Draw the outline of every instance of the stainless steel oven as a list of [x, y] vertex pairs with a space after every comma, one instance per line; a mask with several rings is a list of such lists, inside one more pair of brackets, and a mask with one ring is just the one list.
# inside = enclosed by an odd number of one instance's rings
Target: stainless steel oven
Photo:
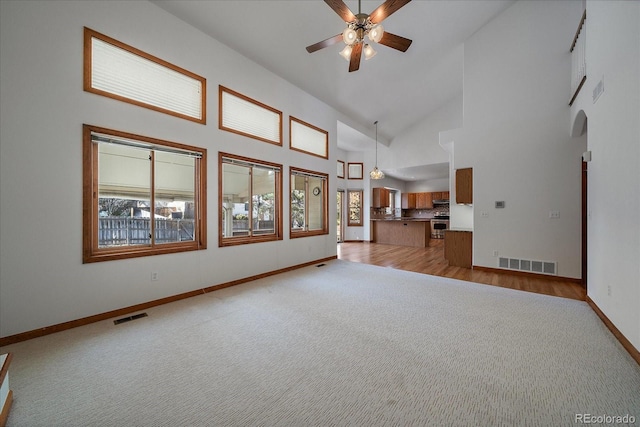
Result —
[[436, 213], [436, 214], [431, 220], [431, 238], [438, 239], [444, 239], [445, 230], [449, 229], [449, 214], [440, 214]]

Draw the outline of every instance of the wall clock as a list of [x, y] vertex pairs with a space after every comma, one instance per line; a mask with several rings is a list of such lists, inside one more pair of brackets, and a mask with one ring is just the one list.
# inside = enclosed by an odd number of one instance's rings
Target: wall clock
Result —
[[320, 194], [321, 190], [319, 187], [315, 187], [313, 190], [313, 194], [316, 196], [318, 196]]

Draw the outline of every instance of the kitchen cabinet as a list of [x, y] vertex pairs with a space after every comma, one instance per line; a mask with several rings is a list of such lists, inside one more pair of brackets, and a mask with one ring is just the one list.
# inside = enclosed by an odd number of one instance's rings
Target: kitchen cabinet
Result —
[[416, 207], [416, 193], [403, 193], [401, 196], [401, 208], [404, 209], [415, 209]]
[[389, 199], [390, 190], [386, 188], [381, 187], [379, 188], [372, 188], [373, 192], [371, 206], [374, 208], [385, 208], [390, 206]]
[[469, 231], [445, 230], [444, 247], [445, 254], [444, 255], [450, 266], [457, 266], [467, 268], [472, 268], [472, 237], [473, 233]]
[[432, 192], [431, 194], [432, 200], [442, 200], [442, 192]]
[[473, 204], [473, 172], [472, 168], [466, 168], [462, 169], [456, 169], [456, 203], [461, 204]]
[[416, 199], [415, 208], [418, 209], [429, 209], [433, 208], [433, 202], [432, 193], [429, 193], [424, 192], [420, 193], [416, 193]]
[[446, 191], [442, 192], [442, 200], [448, 200], [446, 201], [450, 200], [450, 193], [449, 191]]

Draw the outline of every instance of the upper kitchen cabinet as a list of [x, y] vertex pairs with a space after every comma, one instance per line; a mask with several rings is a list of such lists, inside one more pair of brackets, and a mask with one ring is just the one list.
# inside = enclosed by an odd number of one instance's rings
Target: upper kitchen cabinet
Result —
[[403, 193], [401, 196], [401, 208], [404, 209], [415, 209], [416, 207], [416, 193]]
[[420, 209], [429, 209], [433, 208], [433, 202], [432, 193], [429, 193], [424, 192], [420, 193], [416, 193], [416, 199], [415, 208]]
[[444, 200], [449, 201], [450, 197], [450, 192], [448, 191], [444, 191], [440, 194], [442, 194], [442, 200]]
[[456, 203], [461, 204], [473, 204], [473, 168], [466, 168], [462, 169], [456, 169]]
[[389, 197], [390, 191], [386, 188], [381, 187], [377, 188], [373, 188], [372, 191], [373, 191], [372, 198], [372, 202], [371, 206], [374, 208], [385, 208], [390, 206], [390, 202]]

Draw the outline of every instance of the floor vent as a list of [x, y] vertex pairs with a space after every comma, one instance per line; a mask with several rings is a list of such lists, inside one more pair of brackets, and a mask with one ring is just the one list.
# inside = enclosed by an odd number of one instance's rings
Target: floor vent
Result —
[[115, 320], [114, 319], [114, 324], [116, 325], [134, 320], [148, 316], [147, 313], [142, 313], [138, 314], [123, 318]]
[[525, 271], [535, 273], [553, 275], [557, 275], [557, 262], [545, 261], [530, 260], [511, 258], [500, 257], [498, 260], [498, 267], [513, 270]]
[[320, 264], [319, 264], [315, 267], [322, 267], [326, 265], [327, 264], [322, 263]]

